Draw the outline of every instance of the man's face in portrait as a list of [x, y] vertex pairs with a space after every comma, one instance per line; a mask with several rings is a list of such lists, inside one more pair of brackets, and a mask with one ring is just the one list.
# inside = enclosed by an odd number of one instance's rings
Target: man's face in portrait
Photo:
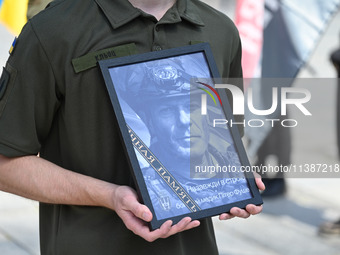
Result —
[[195, 157], [202, 157], [208, 146], [208, 125], [206, 116], [201, 116], [200, 101], [194, 100], [190, 100], [190, 95], [185, 96], [178, 96], [165, 98], [154, 104], [152, 104], [151, 115], [149, 123], [152, 131], [152, 136], [156, 137], [158, 143], [173, 156], [184, 158]]

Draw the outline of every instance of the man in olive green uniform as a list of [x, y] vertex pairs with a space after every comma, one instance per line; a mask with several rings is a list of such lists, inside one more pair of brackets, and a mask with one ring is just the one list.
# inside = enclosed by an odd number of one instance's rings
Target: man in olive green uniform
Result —
[[[0, 189], [9, 192], [40, 201], [40, 231], [42, 255], [109, 254], [218, 254], [211, 219], [198, 221], [185, 218], [175, 225], [170, 221], [165, 222], [158, 230], [150, 231], [147, 224], [153, 217], [150, 210], [138, 201], [131, 176], [111, 104], [97, 61], [103, 59], [178, 47], [201, 41], [210, 43], [219, 71], [223, 77], [240, 77], [242, 73], [240, 65], [241, 52], [240, 41], [235, 27], [227, 17], [198, 0], [56, 0], [27, 23], [18, 39], [3, 71], [0, 82]], [[244, 209], [232, 208], [230, 212], [219, 216], [222, 221], [236, 216], [245, 218], [262, 210], [261, 206], [249, 205]], [[263, 189], [263, 183], [257, 178], [258, 188]]]
[[31, 18], [45, 8], [52, 0], [29, 0], [28, 3], [27, 15], [27, 19], [29, 19]]

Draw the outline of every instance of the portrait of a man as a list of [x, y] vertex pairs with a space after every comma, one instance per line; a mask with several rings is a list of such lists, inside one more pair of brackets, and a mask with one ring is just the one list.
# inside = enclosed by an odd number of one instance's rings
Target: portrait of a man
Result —
[[[208, 100], [207, 106], [208, 114], [201, 114], [201, 98], [205, 91], [199, 88], [202, 81], [211, 83], [211, 75], [203, 54], [199, 53], [186, 55], [133, 64], [110, 69], [110, 74], [117, 93], [126, 123], [147, 148], [149, 153], [161, 163], [163, 172], [158, 172], [145, 158], [141, 157], [142, 153], [135, 150], [157, 219], [163, 219], [190, 213], [190, 208], [174, 189], [174, 185], [179, 185], [184, 190], [187, 197], [194, 201], [199, 209], [206, 209], [251, 198], [251, 194], [245, 177], [240, 170], [241, 163], [237, 153], [228, 127], [213, 127], [212, 118], [225, 118], [222, 108], [212, 100]], [[176, 180], [176, 184], [171, 184], [172, 180], [167, 182], [164, 178], [168, 173]], [[238, 171], [216, 171], [232, 166]]]

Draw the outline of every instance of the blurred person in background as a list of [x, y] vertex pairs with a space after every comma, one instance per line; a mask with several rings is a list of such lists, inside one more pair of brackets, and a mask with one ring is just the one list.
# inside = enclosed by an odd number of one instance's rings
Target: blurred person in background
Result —
[[[275, 157], [276, 162], [275, 164], [279, 166], [288, 166], [291, 162], [291, 131], [283, 126], [277, 125], [272, 128], [264, 141], [260, 147], [257, 153], [257, 162], [254, 164], [258, 166], [268, 164], [267, 159], [272, 156]], [[268, 174], [262, 174], [263, 181], [267, 189], [262, 193], [262, 197], [277, 197], [285, 194], [287, 188], [286, 183], [283, 172], [279, 172], [275, 174], [275, 177], [269, 177]]]
[[[340, 49], [339, 49], [337, 50], [331, 54], [331, 60], [335, 67], [337, 71], [338, 77], [338, 88], [337, 115], [337, 132], [338, 148], [339, 152], [338, 152], [340, 155], [340, 100]], [[333, 222], [326, 222], [320, 225], [319, 230], [319, 234], [324, 235], [336, 235], [340, 236], [340, 217], [339, 219]]]

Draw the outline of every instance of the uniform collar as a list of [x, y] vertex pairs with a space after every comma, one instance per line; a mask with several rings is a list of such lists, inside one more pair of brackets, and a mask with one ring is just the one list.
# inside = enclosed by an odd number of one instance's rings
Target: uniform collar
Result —
[[[128, 23], [142, 14], [139, 10], [133, 7], [128, 0], [95, 0], [98, 5], [104, 13], [110, 22], [113, 28], [115, 29]], [[199, 16], [197, 7], [193, 4], [191, 0], [177, 0], [177, 8], [178, 14], [181, 18], [190, 22], [198, 26], [204, 26], [204, 23], [200, 16]]]
[[177, 0], [177, 6], [180, 17], [194, 24], [194, 25], [203, 26], [205, 25], [202, 19], [199, 15], [199, 11], [196, 5], [195, 6], [191, 0]]

